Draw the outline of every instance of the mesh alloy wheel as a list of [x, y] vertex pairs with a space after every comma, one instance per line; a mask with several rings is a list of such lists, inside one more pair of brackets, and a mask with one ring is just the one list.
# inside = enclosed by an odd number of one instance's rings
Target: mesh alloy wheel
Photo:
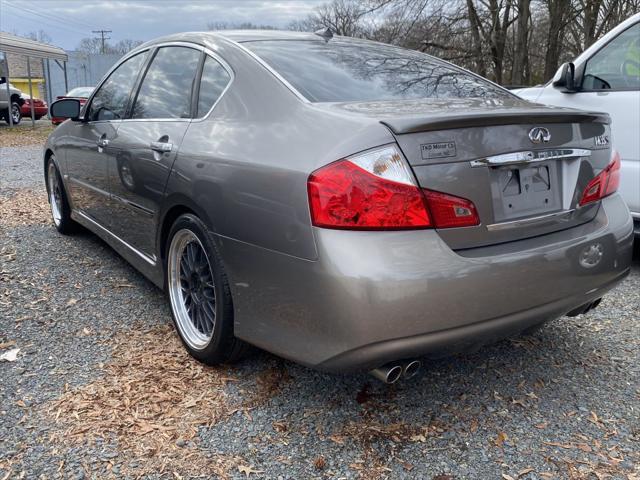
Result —
[[180, 229], [172, 238], [168, 255], [168, 283], [170, 300], [177, 326], [185, 342], [194, 350], [202, 350], [208, 345], [212, 338], [216, 320], [216, 298], [213, 273], [209, 259], [203, 245], [195, 234], [190, 229]]

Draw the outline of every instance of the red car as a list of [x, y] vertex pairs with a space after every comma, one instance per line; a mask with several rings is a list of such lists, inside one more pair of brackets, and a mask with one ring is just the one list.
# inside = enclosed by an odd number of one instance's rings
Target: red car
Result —
[[[33, 99], [34, 105], [34, 114], [35, 120], [38, 120], [44, 116], [46, 116], [48, 112], [48, 106], [46, 102], [40, 99], [35, 98], [37, 99]], [[29, 95], [23, 94], [23, 97], [25, 101], [21, 108], [21, 114], [23, 118], [31, 118], [31, 99]]]
[[[76, 87], [71, 90], [64, 95], [57, 96], [56, 100], [67, 98], [74, 98], [79, 100], [81, 106], [83, 106], [93, 91], [95, 87]], [[61, 118], [53, 117], [51, 118], [52, 124], [57, 125], [63, 122], [65, 119]]]

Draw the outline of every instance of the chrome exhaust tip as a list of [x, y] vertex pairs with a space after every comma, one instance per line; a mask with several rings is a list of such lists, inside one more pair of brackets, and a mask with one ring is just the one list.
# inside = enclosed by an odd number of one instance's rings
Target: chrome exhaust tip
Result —
[[413, 360], [404, 364], [403, 369], [403, 378], [408, 379], [414, 377], [419, 371], [421, 367], [421, 361], [417, 360]]
[[403, 373], [403, 367], [397, 364], [390, 364], [371, 370], [369, 373], [376, 378], [384, 383], [388, 384], [392, 384], [398, 381], [401, 377]]

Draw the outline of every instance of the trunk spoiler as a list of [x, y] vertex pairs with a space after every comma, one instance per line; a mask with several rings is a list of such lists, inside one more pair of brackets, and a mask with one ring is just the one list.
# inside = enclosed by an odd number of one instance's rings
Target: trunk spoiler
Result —
[[518, 124], [524, 124], [579, 123], [595, 123], [610, 124], [610, 118], [608, 114], [599, 112], [591, 112], [575, 110], [546, 108], [541, 110], [531, 109], [510, 109], [506, 111], [470, 111], [451, 114], [436, 114], [432, 116], [388, 118], [379, 121], [386, 126], [395, 134], [407, 134], [428, 131], [474, 127], [496, 126]]

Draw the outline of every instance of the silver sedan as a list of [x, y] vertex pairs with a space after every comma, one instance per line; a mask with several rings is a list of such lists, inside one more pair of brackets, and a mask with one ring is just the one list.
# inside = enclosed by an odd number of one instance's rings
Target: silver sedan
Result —
[[149, 42], [132, 51], [108, 73], [81, 109], [78, 100], [64, 99], [52, 104], [52, 115], [68, 119], [48, 138], [43, 159], [54, 225], [65, 235], [81, 225], [96, 233], [167, 294], [179, 336], [192, 356], [209, 364], [234, 361], [250, 344], [309, 366], [332, 371], [369, 370], [388, 383], [415, 373], [419, 358], [447, 355], [537, 328], [547, 320], [586, 312], [629, 273], [632, 245], [632, 219], [618, 192], [620, 160], [611, 143], [608, 115], [540, 106], [520, 99], [487, 80], [428, 55], [368, 41], [332, 36], [330, 31], [311, 33], [231, 31], [178, 34]]

